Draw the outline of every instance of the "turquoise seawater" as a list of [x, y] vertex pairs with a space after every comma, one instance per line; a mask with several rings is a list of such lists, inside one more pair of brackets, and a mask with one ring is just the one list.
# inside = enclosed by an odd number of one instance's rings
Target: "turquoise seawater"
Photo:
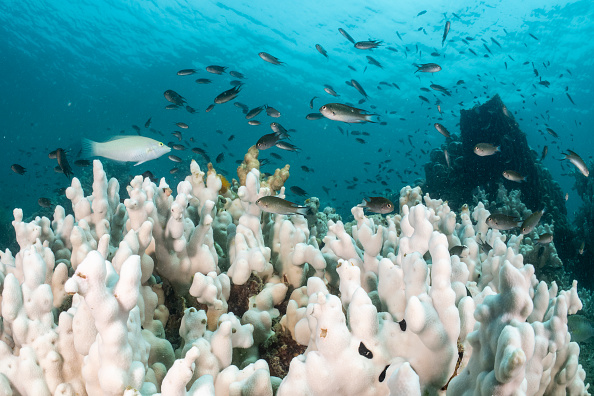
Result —
[[[41, 213], [51, 215], [51, 209], [38, 206], [40, 196], [64, 205], [68, 203], [58, 190], [69, 185], [68, 177], [53, 171], [58, 162], [47, 155], [58, 147], [65, 149], [76, 176], [87, 180], [91, 169], [72, 165], [79, 158], [82, 138], [103, 141], [115, 135], [136, 135], [135, 124], [143, 136], [186, 146], [186, 150], [171, 152], [184, 160], [179, 165], [165, 156], [137, 167], [105, 161], [108, 174], [125, 186], [131, 176], [150, 170], [157, 178], [165, 177], [173, 188], [188, 172], [191, 157], [205, 165], [203, 157], [192, 152], [191, 147], [203, 148], [212, 161], [223, 152], [225, 157], [214, 166], [229, 178], [236, 177], [237, 160], [263, 135], [271, 132], [270, 123], [277, 121], [290, 131], [291, 143], [302, 149], [298, 154], [273, 147], [260, 153], [271, 162], [261, 168], [266, 173], [290, 163], [291, 169], [287, 187], [298, 186], [345, 215], [366, 196], [389, 196], [423, 178], [430, 151], [445, 142], [432, 125], [438, 121], [457, 135], [460, 110], [474, 107], [498, 93], [538, 154], [548, 144], [550, 153], [544, 162], [569, 197], [567, 203], [570, 216], [582, 202], [573, 189], [569, 163], [559, 161], [565, 148], [575, 150], [588, 162], [594, 150], [592, 29], [594, 5], [591, 1], [338, 1], [265, 2], [261, 1], [4, 1], [0, 2], [1, 94], [0, 221], [9, 226], [14, 206], [24, 208], [26, 217]], [[312, 122], [304, 117], [330, 102], [348, 103], [379, 115], [378, 123], [347, 124], [323, 118]], [[218, 94], [231, 88], [231, 70], [244, 74], [242, 90], [235, 101], [216, 105], [209, 113], [205, 111]], [[261, 126], [249, 125], [236, 101], [252, 108], [266, 104], [282, 112], [279, 119], [260, 113]], [[179, 93], [196, 112], [164, 109], [169, 104], [163, 94], [168, 88]], [[359, 50], [339, 32], [341, 27], [357, 41], [378, 40], [383, 45], [373, 50]], [[436, 73], [416, 73], [414, 64], [438, 63], [443, 69]], [[370, 97], [359, 105], [362, 95], [345, 82], [355, 79]], [[284, 62], [281, 66], [265, 62], [257, 54], [265, 51]], [[205, 71], [210, 64], [228, 67], [220, 76]], [[23, 176], [11, 171], [11, 164], [20, 164], [28, 170]], [[451, 91], [451, 97], [429, 87], [438, 84]], [[450, 32], [442, 46], [445, 22], [450, 21]], [[287, 191], [287, 198], [300, 203], [304, 198]], [[197, 69], [193, 75], [179, 76], [178, 70]], [[341, 96], [333, 97], [324, 91], [327, 84]], [[329, 55], [326, 59], [314, 45], [320, 44]], [[558, 140], [546, 132], [548, 126], [559, 134]], [[210, 84], [195, 83], [200, 77], [212, 80]], [[176, 122], [187, 123], [188, 129], [177, 128]], [[383, 66], [369, 64], [369, 55]], [[181, 142], [171, 133], [181, 131]], [[315, 95], [313, 110], [308, 104]]]

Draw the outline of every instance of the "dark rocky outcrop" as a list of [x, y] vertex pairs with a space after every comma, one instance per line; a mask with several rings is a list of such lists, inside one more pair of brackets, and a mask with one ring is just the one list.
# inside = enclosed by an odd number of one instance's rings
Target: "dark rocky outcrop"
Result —
[[[574, 257], [576, 251], [572, 247], [572, 240], [575, 235], [568, 220], [563, 193], [558, 183], [554, 181], [550, 173], [539, 161], [540, 154], [530, 149], [526, 135], [519, 128], [511, 113], [506, 110], [500, 97], [496, 95], [483, 105], [461, 111], [460, 124], [460, 135], [454, 135], [439, 149], [433, 150], [430, 157], [430, 162], [425, 165], [426, 183], [422, 190], [432, 195], [448, 200], [452, 208], [459, 209], [464, 203], [473, 204], [473, 195], [478, 187], [484, 190], [490, 200], [494, 201], [499, 184], [503, 183], [507, 190], [519, 189], [524, 204], [532, 211], [547, 208], [542, 222], [555, 224], [555, 245], [562, 260]], [[490, 143], [500, 147], [500, 152], [490, 156], [480, 157], [473, 152], [477, 143]], [[519, 183], [507, 180], [502, 175], [505, 170], [514, 170], [527, 177], [525, 182]], [[444, 152], [447, 148], [451, 167], [447, 167]]]

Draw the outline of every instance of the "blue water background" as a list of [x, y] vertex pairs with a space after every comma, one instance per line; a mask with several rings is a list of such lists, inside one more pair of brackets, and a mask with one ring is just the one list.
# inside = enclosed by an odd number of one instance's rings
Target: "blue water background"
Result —
[[[262, 168], [269, 173], [289, 162], [292, 172], [286, 186], [298, 186], [345, 214], [365, 196], [398, 192], [403, 185], [394, 171], [412, 170], [419, 173], [401, 176], [410, 185], [425, 174], [422, 167], [429, 159], [429, 151], [445, 142], [432, 124], [439, 121], [435, 101], [440, 99], [444, 125], [453, 133], [459, 133], [459, 112], [487, 100], [498, 93], [518, 121], [531, 146], [540, 154], [544, 144], [549, 144], [549, 156], [544, 162], [569, 196], [568, 206], [570, 215], [582, 202], [572, 188], [571, 164], [557, 161], [567, 147], [589, 160], [594, 152], [593, 83], [593, 1], [372, 1], [301, 1], [297, 2], [231, 1], [5, 1], [0, 2], [0, 124], [0, 180], [0, 221], [10, 221], [12, 208], [23, 207], [27, 216], [50, 212], [39, 207], [36, 200], [43, 196], [58, 202], [54, 189], [70, 185], [66, 177], [52, 170], [58, 163], [47, 154], [58, 147], [67, 148], [73, 163], [83, 137], [101, 141], [118, 134], [135, 135], [132, 125], [140, 125], [143, 135], [174, 143], [175, 122], [186, 122], [191, 128], [182, 131], [185, 140], [195, 138], [191, 146], [204, 147], [212, 159], [224, 151], [226, 160], [214, 166], [231, 177], [236, 176], [236, 162], [261, 135], [271, 132], [269, 122], [278, 121], [287, 129], [295, 128], [290, 140], [303, 150], [298, 154], [271, 149], [284, 157]], [[240, 110], [231, 103], [217, 105], [209, 114], [204, 111], [217, 94], [230, 88], [231, 76], [207, 74], [205, 67], [216, 63], [245, 74], [245, 85], [237, 100], [252, 108], [267, 103], [282, 112], [280, 120], [260, 114], [261, 126], [249, 126]], [[371, 97], [359, 107], [376, 111], [387, 124], [348, 125], [325, 119], [310, 122], [304, 117], [328, 102], [356, 102], [363, 97], [344, 81], [356, 79]], [[165, 176], [173, 188], [182, 175], [189, 173], [189, 158], [198, 158], [188, 150], [171, 153], [184, 157], [180, 173], [172, 177], [168, 170], [178, 165], [164, 157], [141, 166], [119, 166], [117, 176], [123, 184], [129, 176], [150, 170], [159, 177]], [[181, 94], [199, 112], [193, 115], [183, 110], [167, 110], [163, 92], [170, 88]], [[357, 40], [383, 40], [383, 46], [373, 51], [357, 50], [336, 29], [343, 28]], [[438, 62], [444, 69], [434, 75], [415, 72], [413, 63]], [[433, 83], [452, 89], [452, 97], [419, 90]], [[286, 62], [282, 67], [266, 63], [257, 56], [263, 50]], [[546, 132], [543, 120], [561, 136], [556, 145]], [[338, 129], [370, 132], [370, 136], [343, 136]], [[29, 169], [24, 176], [13, 173], [9, 167], [15, 162]], [[452, 26], [444, 48], [441, 44], [444, 23], [449, 20]], [[144, 124], [149, 117], [164, 137], [144, 129]], [[200, 71], [192, 76], [177, 76], [176, 72], [189, 67]], [[342, 96], [334, 98], [323, 91], [324, 84], [329, 84]], [[538, 84], [531, 62], [544, 80], [551, 82], [548, 88]], [[367, 64], [366, 55], [372, 56], [384, 65], [383, 69]], [[319, 42], [330, 56], [325, 59], [314, 47]], [[82, 177], [91, 170], [73, 166], [75, 174]], [[195, 84], [196, 78], [211, 78], [212, 85]], [[380, 81], [399, 84], [400, 89], [379, 85]], [[313, 96], [319, 96], [312, 111], [308, 104]], [[287, 193], [288, 198], [299, 203], [303, 198]], [[492, 52], [487, 59], [482, 39]], [[467, 45], [460, 40], [468, 36], [475, 39]], [[419, 100], [419, 94], [429, 98], [431, 105]], [[501, 49], [491, 41], [491, 36], [501, 44]], [[356, 142], [355, 137], [363, 138], [367, 144]], [[315, 172], [302, 171], [302, 164]], [[577, 104], [569, 102], [566, 91]], [[407, 141], [412, 134], [413, 148]], [[267, 151], [260, 158], [271, 158]]]

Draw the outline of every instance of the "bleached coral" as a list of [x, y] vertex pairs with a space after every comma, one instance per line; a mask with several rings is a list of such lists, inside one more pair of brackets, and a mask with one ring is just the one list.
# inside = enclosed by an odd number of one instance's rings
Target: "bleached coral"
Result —
[[[367, 216], [359, 206], [352, 209], [354, 222], [345, 224], [328, 211], [326, 224], [309, 225], [305, 217], [263, 214], [255, 200], [275, 192], [260, 184], [256, 151], [251, 150], [242, 169], [243, 180], [236, 193], [220, 196], [221, 180], [212, 166], [205, 173], [193, 162], [190, 175], [173, 190], [163, 180], [157, 185], [137, 175], [128, 187], [129, 198], [120, 204], [116, 179], [108, 180], [99, 161], [94, 162], [93, 193], [86, 197], [77, 178], [67, 192], [75, 215], [66, 215], [63, 208], [57, 206], [52, 223], [45, 217], [24, 223], [22, 211], [15, 210], [13, 223], [20, 252], [0, 252], [0, 281], [2, 285], [2, 325], [0, 339], [0, 391], [5, 394], [78, 395], [273, 395], [289, 395], [554, 394], [588, 394], [583, 370], [578, 362], [579, 348], [569, 337], [566, 318], [582, 307], [575, 282], [567, 292], [538, 281], [528, 260], [531, 236], [524, 238], [489, 229], [484, 221], [490, 214], [481, 201], [472, 211], [453, 212], [446, 202], [423, 195], [419, 188], [402, 188], [399, 214]], [[260, 358], [260, 350], [275, 334], [277, 321], [306, 352], [296, 354], [284, 379], [273, 377], [270, 364]], [[229, 312], [253, 279], [262, 282], [260, 288], [243, 298], [242, 312]], [[174, 352], [171, 337], [172, 327], [180, 335]], [[464, 254], [450, 254], [450, 249], [464, 245]], [[515, 201], [508, 204], [519, 211], [522, 205]], [[181, 320], [178, 331], [170, 316]], [[318, 233], [327, 226], [322, 242]]]

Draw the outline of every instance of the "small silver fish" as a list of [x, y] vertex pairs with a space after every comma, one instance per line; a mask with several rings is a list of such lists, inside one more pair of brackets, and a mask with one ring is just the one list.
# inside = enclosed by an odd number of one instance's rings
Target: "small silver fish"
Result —
[[361, 41], [354, 43], [354, 47], [358, 49], [365, 50], [370, 50], [378, 47], [382, 45], [382, 41], [374, 40], [368, 40], [366, 41]]
[[517, 218], [503, 214], [491, 214], [486, 220], [486, 224], [491, 228], [499, 230], [509, 230], [520, 226], [520, 222]]
[[285, 63], [283, 62], [282, 62], [277, 58], [265, 52], [261, 52], [258, 54], [260, 57], [260, 58], [269, 63], [276, 65], [281, 65]]
[[451, 137], [450, 136], [450, 134], [448, 130], [442, 125], [438, 123], [435, 123], [434, 126], [438, 132], [447, 138]]
[[197, 70], [195, 69], [182, 69], [177, 72], [177, 75], [181, 76], [185, 76], [193, 74], [197, 72]]
[[567, 149], [569, 150], [565, 150], [569, 153], [561, 153], [566, 156], [565, 157], [564, 159], [568, 159], [573, 165], [575, 165], [582, 174], [587, 177], [589, 176], [589, 171], [585, 163], [578, 154], [577, 154], [571, 150]]
[[368, 98], [368, 96], [364, 89], [363, 88], [356, 80], [353, 79], [350, 81], [353, 87], [362, 95], [366, 98]]
[[538, 239], [535, 240], [535, 242], [542, 245], [551, 243], [553, 240], [553, 234], [549, 233], [545, 233], [545, 234], [540, 235]]
[[324, 57], [328, 58], [327, 52], [320, 44], [316, 44], [315, 47]]
[[394, 206], [392, 202], [388, 199], [383, 197], [371, 197], [367, 198], [364, 198], [361, 204], [357, 205], [358, 207], [362, 207], [367, 209], [372, 212], [381, 214], [385, 214], [390, 213], [394, 210]]
[[489, 156], [494, 154], [498, 152], [500, 152], [500, 146], [495, 146], [491, 144], [487, 143], [478, 143], [474, 148], [474, 153], [480, 156]]
[[306, 206], [301, 206], [281, 198], [274, 196], [264, 196], [266, 197], [259, 198], [256, 202], [256, 204], [262, 211], [270, 213], [285, 215], [289, 215], [300, 214], [304, 216], [309, 213], [309, 208]]
[[277, 118], [281, 116], [281, 113], [277, 110], [274, 108], [270, 106], [266, 106], [266, 112], [268, 116], [272, 117]]
[[443, 69], [438, 64], [432, 63], [425, 63], [427, 64], [414, 65], [418, 68], [417, 69], [414, 73], [420, 72], [433, 73], [441, 71]]
[[541, 218], [545, 212], [544, 208], [543, 210], [534, 212], [529, 216], [525, 219], [521, 226], [521, 232], [524, 236], [525, 235], [531, 232], [537, 226], [540, 221]]
[[517, 172], [513, 170], [507, 170], [503, 171], [503, 176], [508, 180], [516, 182], [522, 182], [526, 181], [526, 176], [524, 176], [518, 172]]
[[340, 121], [348, 123], [358, 123], [373, 122], [370, 117], [377, 116], [377, 114], [366, 114], [366, 110], [355, 108], [344, 104], [336, 103], [330, 103], [321, 107], [319, 111], [325, 117], [331, 120]]
[[223, 92], [217, 96], [214, 100], [215, 105], [216, 104], [220, 104], [228, 102], [236, 98], [237, 96], [241, 90], [242, 84], [238, 84], [240, 85], [235, 86], [232, 88]]
[[325, 117], [320, 113], [309, 113], [311, 114], [307, 114], [306, 117], [307, 120], [318, 120]]
[[340, 28], [337, 30], [348, 40], [352, 43], [355, 44], [355, 42], [354, 40], [344, 29]]
[[248, 120], [253, 118], [260, 114], [262, 110], [266, 107], [266, 105], [262, 105], [248, 111], [245, 117]]
[[207, 71], [211, 73], [219, 75], [223, 73], [224, 73], [227, 68], [227, 67], [220, 66], [216, 65], [206, 66], [206, 71]]
[[449, 32], [451, 23], [449, 22], [451, 21], [447, 21], [445, 25], [444, 31], [442, 39], [442, 48]]

